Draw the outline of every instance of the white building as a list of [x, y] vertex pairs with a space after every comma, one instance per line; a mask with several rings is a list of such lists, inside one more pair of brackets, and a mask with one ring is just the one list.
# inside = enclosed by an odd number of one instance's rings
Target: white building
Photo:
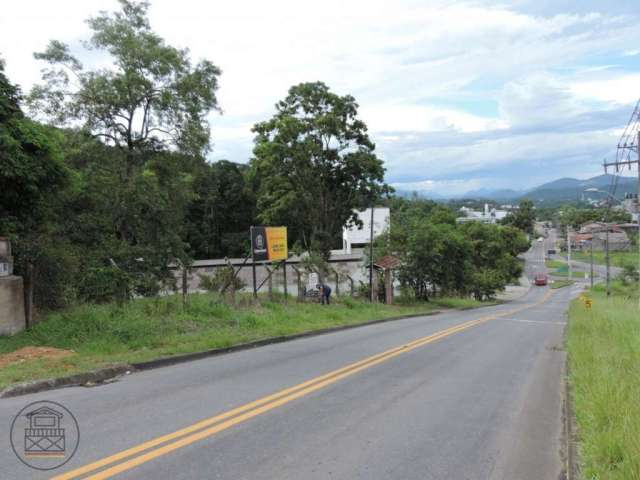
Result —
[[[362, 224], [362, 228], [355, 225], [343, 227], [343, 246], [342, 253], [351, 254], [353, 248], [362, 248], [370, 243], [371, 229], [371, 207], [362, 211], [357, 211], [358, 216]], [[373, 237], [375, 238], [381, 234], [390, 227], [390, 209], [387, 207], [377, 207], [373, 209]]]
[[487, 223], [494, 224], [503, 219], [508, 215], [509, 211], [505, 210], [498, 210], [494, 208], [489, 208], [488, 204], [484, 204], [484, 211], [476, 211], [466, 207], [461, 207], [460, 212], [464, 215], [455, 219], [459, 223], [464, 223], [472, 221], [478, 221], [482, 223]]

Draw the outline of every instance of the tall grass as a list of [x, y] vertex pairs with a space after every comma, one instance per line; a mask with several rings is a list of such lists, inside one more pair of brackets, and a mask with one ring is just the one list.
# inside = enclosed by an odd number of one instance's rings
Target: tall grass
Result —
[[435, 299], [431, 302], [394, 305], [373, 304], [345, 297], [328, 306], [311, 303], [298, 304], [292, 298], [287, 305], [280, 301], [269, 302], [263, 299], [259, 304], [254, 304], [247, 298], [241, 298], [239, 307], [231, 307], [210, 294], [195, 294], [189, 296], [188, 304], [184, 308], [178, 296], [136, 300], [122, 305], [82, 305], [69, 310], [50, 314], [47, 319], [30, 330], [11, 337], [0, 337], [0, 354], [14, 351], [24, 346], [46, 346], [75, 351], [76, 355], [56, 360], [32, 360], [0, 368], [0, 388], [14, 382], [79, 371], [108, 364], [134, 362], [224, 347], [265, 338], [289, 335], [343, 325], [350, 325], [407, 314], [426, 313], [438, 308], [456, 308], [478, 306], [479, 302], [466, 299]]
[[572, 302], [569, 313], [570, 319], [567, 344], [569, 356], [570, 378], [578, 427], [579, 449], [583, 479], [614, 480], [627, 480], [640, 479], [640, 313], [637, 302], [637, 286], [625, 286], [619, 283], [612, 283], [612, 298], [607, 298], [602, 287], [597, 286], [586, 296], [592, 300], [591, 309], [583, 299]]

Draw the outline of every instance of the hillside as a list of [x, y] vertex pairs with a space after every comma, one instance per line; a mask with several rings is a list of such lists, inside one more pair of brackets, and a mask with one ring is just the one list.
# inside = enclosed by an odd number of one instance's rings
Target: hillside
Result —
[[[483, 188], [467, 192], [461, 195], [449, 196], [450, 199], [458, 199], [493, 200], [499, 202], [516, 202], [525, 198], [533, 200], [536, 204], [553, 206], [559, 204], [593, 200], [600, 200], [607, 198], [605, 194], [597, 192], [584, 192], [588, 189], [595, 188], [606, 192], [610, 191], [614, 176], [604, 174], [584, 180], [566, 177], [551, 181], [529, 190], [520, 191], [509, 189], [495, 189]], [[615, 193], [616, 198], [622, 199], [625, 192], [637, 192], [637, 179], [633, 177], [625, 177], [619, 176]], [[433, 195], [433, 199], [448, 198], [444, 196]]]

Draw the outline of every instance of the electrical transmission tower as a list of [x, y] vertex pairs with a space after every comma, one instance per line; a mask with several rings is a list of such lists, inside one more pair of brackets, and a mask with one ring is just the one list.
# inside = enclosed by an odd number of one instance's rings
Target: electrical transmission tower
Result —
[[[636, 218], [638, 223], [637, 240], [639, 250], [638, 265], [638, 275], [640, 275], [640, 100], [638, 100], [627, 125], [618, 143], [615, 162], [608, 163], [605, 159], [604, 166], [605, 173], [608, 173], [608, 168], [614, 168], [616, 174], [620, 173], [626, 166], [630, 171], [633, 165], [637, 166], [638, 174], [638, 181], [636, 201]], [[640, 305], [640, 296], [639, 298], [639, 307]]]

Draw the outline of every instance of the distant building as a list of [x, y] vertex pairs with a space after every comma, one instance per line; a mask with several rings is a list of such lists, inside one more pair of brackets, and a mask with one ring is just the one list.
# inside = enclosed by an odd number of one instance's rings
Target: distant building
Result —
[[[350, 225], [343, 227], [343, 246], [342, 253], [351, 254], [353, 249], [362, 248], [370, 243], [371, 231], [371, 207], [362, 211], [357, 212], [359, 220], [362, 222], [362, 226]], [[390, 227], [390, 209], [387, 207], [375, 207], [373, 213], [373, 235], [374, 239], [380, 235]]]
[[579, 232], [571, 234], [571, 241], [572, 247], [579, 250], [589, 248], [592, 242], [593, 249], [601, 251], [605, 249], [608, 234], [609, 251], [628, 251], [631, 247], [631, 243], [627, 234], [621, 225], [611, 224], [600, 222], [589, 222], [581, 226]]
[[459, 212], [463, 215], [456, 219], [457, 223], [473, 222], [474, 221], [483, 223], [494, 224], [503, 219], [509, 214], [509, 210], [498, 210], [494, 208], [489, 208], [489, 204], [484, 204], [484, 211], [478, 211], [465, 207], [460, 208]]
[[638, 200], [638, 193], [626, 193], [622, 202], [623, 209], [631, 215], [634, 222], [640, 222], [640, 208]]

